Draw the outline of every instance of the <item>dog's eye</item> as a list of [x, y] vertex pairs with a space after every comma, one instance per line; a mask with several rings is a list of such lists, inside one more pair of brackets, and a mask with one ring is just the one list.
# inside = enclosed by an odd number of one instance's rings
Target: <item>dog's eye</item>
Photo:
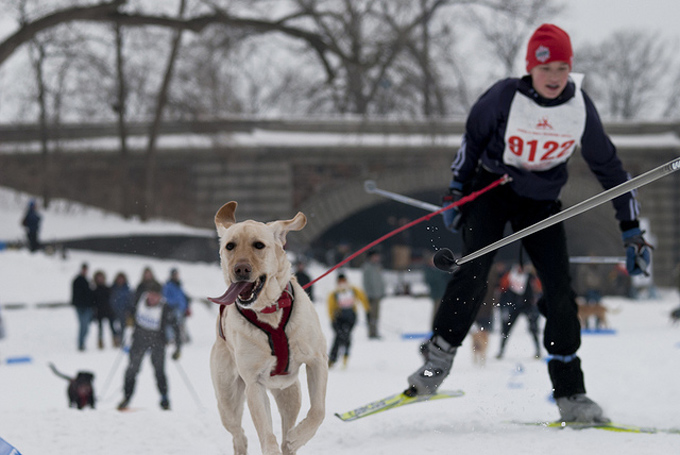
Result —
[[225, 249], [229, 251], [233, 250], [235, 247], [236, 246], [234, 242], [229, 242], [225, 245]]
[[265, 248], [265, 244], [263, 242], [257, 241], [258, 242], [254, 242], [253, 247], [256, 249], [260, 250]]

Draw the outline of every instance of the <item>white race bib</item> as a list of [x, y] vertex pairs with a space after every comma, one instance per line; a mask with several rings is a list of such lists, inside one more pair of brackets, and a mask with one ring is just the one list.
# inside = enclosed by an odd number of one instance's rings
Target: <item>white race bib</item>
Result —
[[352, 289], [346, 289], [338, 291], [336, 295], [337, 301], [339, 308], [344, 309], [353, 308], [355, 304], [355, 297], [354, 293]]
[[582, 77], [573, 77], [576, 87], [575, 96], [567, 102], [557, 106], [549, 107], [541, 107], [528, 97], [518, 92], [514, 96], [510, 109], [505, 136], [505, 147], [503, 155], [503, 163], [516, 167], [532, 171], [541, 171], [549, 169], [567, 161], [579, 144], [585, 128], [586, 114], [584, 98], [580, 89]]
[[162, 322], [163, 305], [159, 304], [152, 306], [147, 306], [145, 299], [140, 299], [135, 317], [136, 324], [145, 329], [152, 331], [156, 331], [160, 330]]
[[526, 273], [520, 272], [513, 267], [509, 273], [508, 278], [508, 286], [511, 291], [520, 296], [524, 295], [527, 288], [528, 281], [529, 275]]

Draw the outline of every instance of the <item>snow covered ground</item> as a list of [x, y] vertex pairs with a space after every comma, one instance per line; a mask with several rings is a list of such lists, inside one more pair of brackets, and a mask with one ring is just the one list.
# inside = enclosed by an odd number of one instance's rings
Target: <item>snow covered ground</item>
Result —
[[[7, 335], [0, 343], [0, 436], [26, 455], [59, 454], [79, 455], [162, 454], [232, 454], [231, 439], [220, 423], [209, 376], [208, 355], [213, 341], [217, 308], [197, 300], [221, 294], [224, 288], [220, 271], [216, 264], [193, 264], [116, 255], [71, 252], [67, 258], [10, 250], [0, 251], [0, 302]], [[354, 332], [353, 352], [347, 369], [332, 369], [328, 385], [327, 417], [317, 434], [298, 454], [466, 454], [578, 454], [613, 452], [620, 454], [677, 454], [680, 434], [623, 434], [592, 430], [576, 431], [517, 426], [507, 421], [536, 421], [557, 419], [557, 407], [549, 401], [550, 387], [545, 361], [532, 359], [531, 341], [522, 318], [513, 330], [503, 361], [493, 358], [500, 340], [497, 331], [491, 335], [487, 366], [474, 365], [468, 339], [456, 359], [453, 372], [441, 388], [465, 390], [465, 397], [409, 406], [346, 424], [333, 415], [406, 388], [406, 377], [420, 365], [417, 339], [403, 340], [402, 334], [428, 332], [432, 304], [428, 299], [402, 296], [384, 299], [380, 324], [383, 340], [368, 340], [364, 314]], [[123, 373], [128, 361], [124, 353], [111, 347], [109, 336], [105, 350], [96, 349], [94, 325], [91, 329], [85, 353], [76, 351], [76, 316], [71, 306], [46, 308], [38, 304], [69, 301], [71, 281], [85, 260], [93, 271], [102, 268], [110, 279], [117, 271], [125, 271], [135, 286], [144, 266], [150, 265], [159, 279], [165, 279], [171, 267], [178, 267], [187, 292], [196, 298], [188, 325], [192, 340], [177, 363], [167, 359], [172, 411], [161, 411], [149, 359], [144, 361], [132, 405], [135, 411], [123, 413], [114, 410], [121, 396]], [[621, 298], [605, 298], [614, 335], [584, 335], [581, 352], [589, 395], [601, 404], [615, 422], [646, 426], [680, 428], [678, 377], [680, 373], [680, 326], [670, 325], [668, 314], [680, 301], [677, 291], [661, 290], [659, 300], [631, 301]], [[66, 381], [54, 376], [47, 366], [50, 361], [69, 375], [85, 369], [96, 373], [97, 409], [80, 411], [67, 408]], [[23, 200], [12, 204], [18, 195], [9, 200], [1, 198], [0, 239], [7, 240], [22, 234], [13, 227], [23, 211]], [[76, 218], [76, 226], [68, 226], [68, 217], [50, 232], [56, 237], [80, 229], [97, 229], [111, 221], [111, 215], [93, 212], [85, 219]], [[316, 305], [329, 342], [331, 334], [324, 298], [334, 283], [333, 273], [315, 285]], [[251, 453], [260, 453], [256, 432], [246, 411], [244, 422]], [[360, 283], [359, 271], [349, 270], [350, 281]], [[309, 270], [314, 278], [326, 270], [318, 265]], [[26, 304], [16, 310], [12, 304]]]

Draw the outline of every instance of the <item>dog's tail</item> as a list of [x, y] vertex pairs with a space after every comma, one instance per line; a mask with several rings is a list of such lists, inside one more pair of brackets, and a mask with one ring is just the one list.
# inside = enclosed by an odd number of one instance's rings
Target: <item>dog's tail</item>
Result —
[[59, 377], [69, 381], [73, 381], [73, 378], [70, 377], [58, 371], [53, 363], [50, 362], [48, 365], [53, 372], [53, 373]]

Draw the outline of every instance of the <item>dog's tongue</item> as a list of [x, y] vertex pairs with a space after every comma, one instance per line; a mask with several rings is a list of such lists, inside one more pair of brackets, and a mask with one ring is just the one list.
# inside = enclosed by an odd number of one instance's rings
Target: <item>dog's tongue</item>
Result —
[[227, 305], [232, 304], [235, 302], [238, 295], [249, 288], [252, 288], [253, 283], [245, 281], [240, 282], [236, 282], [231, 284], [225, 293], [221, 296], [217, 298], [212, 298], [208, 297], [208, 300], [214, 303], [221, 305]]

